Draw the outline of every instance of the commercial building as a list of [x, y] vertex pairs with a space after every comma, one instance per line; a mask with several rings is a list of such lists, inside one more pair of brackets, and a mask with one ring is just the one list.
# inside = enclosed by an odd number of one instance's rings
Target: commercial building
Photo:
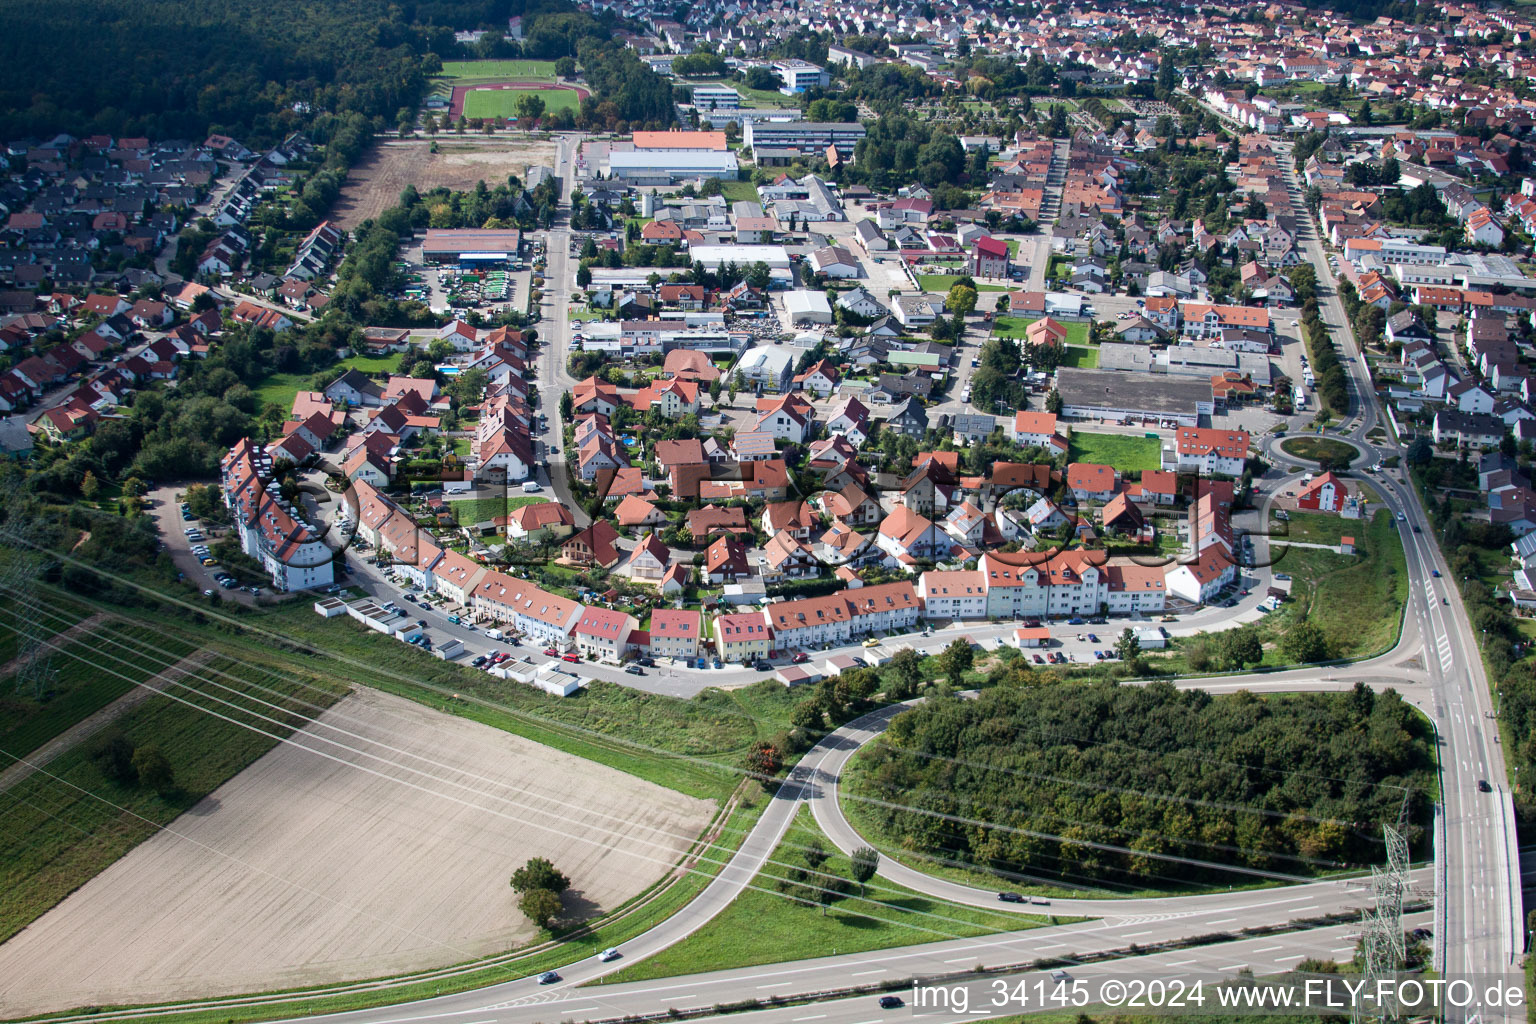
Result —
[[463, 265], [503, 264], [515, 260], [519, 255], [521, 244], [521, 232], [514, 229], [429, 229], [422, 246], [423, 261], [430, 263], [457, 263]]
[[1183, 426], [1197, 426], [1200, 415], [1213, 415], [1214, 405], [1211, 381], [1105, 370], [1062, 367], [1056, 373], [1056, 388], [1063, 401], [1063, 417], [1070, 419], [1101, 419], [1119, 422], [1172, 423]]
[[747, 148], [792, 149], [804, 155], [822, 156], [829, 146], [835, 146], [840, 157], [851, 157], [857, 142], [865, 137], [865, 127], [857, 122], [765, 122], [751, 121], [744, 126], [743, 143]]
[[632, 141], [635, 151], [694, 152], [724, 152], [728, 149], [725, 133], [721, 131], [699, 131], [676, 130], [672, 131], [637, 131], [633, 133]]
[[772, 392], [782, 392], [788, 388], [793, 372], [793, 358], [790, 352], [778, 347], [758, 347], [748, 351], [735, 366], [734, 373], [739, 374], [748, 385]]
[[819, 324], [831, 324], [833, 319], [831, 307], [824, 292], [805, 290], [796, 290], [785, 294], [785, 307], [791, 323], [796, 325], [804, 323]]
[[739, 109], [741, 102], [740, 94], [734, 89], [718, 85], [700, 85], [693, 87], [691, 95], [693, 105], [702, 112], [709, 110], [722, 111]]
[[690, 151], [660, 150], [637, 150], [625, 152], [609, 152], [607, 160], [607, 172], [614, 179], [626, 185], [668, 186], [689, 180], [713, 178], [734, 181], [738, 176], [738, 165], [734, 153], [708, 150]]

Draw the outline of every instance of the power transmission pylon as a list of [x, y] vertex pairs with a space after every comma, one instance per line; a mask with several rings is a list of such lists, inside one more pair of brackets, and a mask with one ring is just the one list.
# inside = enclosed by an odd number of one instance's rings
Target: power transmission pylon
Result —
[[[1399, 827], [1383, 826], [1384, 842], [1387, 854], [1387, 866], [1373, 868], [1372, 879], [1373, 906], [1362, 913], [1362, 946], [1365, 992], [1386, 992], [1377, 983], [1391, 977], [1403, 967], [1406, 956], [1406, 945], [1402, 920], [1404, 899], [1409, 885], [1409, 853], [1407, 840]], [[1377, 1005], [1368, 1012], [1365, 1005], [1358, 1003], [1352, 1007], [1352, 1019], [1358, 1024], [1374, 1019], [1383, 1020], [1395, 1012], [1390, 1005]], [[1402, 810], [1405, 815], [1408, 802], [1406, 794]]]

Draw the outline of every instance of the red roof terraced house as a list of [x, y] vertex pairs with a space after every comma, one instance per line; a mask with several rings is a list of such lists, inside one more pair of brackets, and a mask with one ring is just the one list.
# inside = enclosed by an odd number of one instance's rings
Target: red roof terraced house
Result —
[[1101, 464], [1079, 463], [1070, 463], [1067, 468], [1067, 485], [1078, 502], [1087, 501], [1108, 502], [1118, 490], [1115, 470], [1110, 466]]

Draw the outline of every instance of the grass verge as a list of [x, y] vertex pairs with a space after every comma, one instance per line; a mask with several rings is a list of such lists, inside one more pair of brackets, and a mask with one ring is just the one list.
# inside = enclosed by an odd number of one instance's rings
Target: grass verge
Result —
[[[984, 910], [933, 899], [877, 878], [870, 881], [865, 898], [857, 895], [857, 886], [825, 912], [814, 903], [816, 887], [792, 882], [786, 877], [796, 865], [806, 866], [802, 848], [817, 843], [830, 852], [833, 848], [815, 824], [809, 808], [802, 808], [766, 867], [726, 910], [681, 942], [644, 961], [608, 977], [605, 982], [620, 983], [837, 954], [852, 953], [940, 940], [1023, 930], [1045, 924], [1045, 920]], [[851, 866], [847, 857], [836, 852], [819, 867], [820, 878], [849, 879]]]
[[1280, 444], [1281, 450], [1292, 457], [1316, 461], [1325, 459], [1335, 462], [1349, 463], [1359, 452], [1353, 445], [1332, 438], [1316, 436], [1299, 436], [1283, 439]]

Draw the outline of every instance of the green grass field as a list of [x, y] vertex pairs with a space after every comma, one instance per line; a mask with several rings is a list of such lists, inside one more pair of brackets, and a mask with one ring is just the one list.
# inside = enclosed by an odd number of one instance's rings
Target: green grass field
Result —
[[286, 413], [291, 410], [294, 398], [299, 391], [306, 388], [311, 375], [299, 373], [271, 373], [266, 376], [254, 390], [259, 409], [271, 403], [280, 406]]
[[1272, 536], [1284, 529], [1284, 538], [1296, 542], [1338, 545], [1342, 536], [1350, 536], [1360, 539], [1367, 531], [1369, 524], [1360, 520], [1349, 520], [1333, 514], [1291, 511], [1289, 521], [1271, 520], [1269, 527]]
[[[926, 292], [945, 293], [965, 275], [925, 274], [918, 274], [917, 279], [920, 287]], [[977, 292], [1002, 292], [1008, 290], [1006, 286], [978, 283]]]
[[1319, 436], [1298, 436], [1283, 439], [1280, 444], [1282, 451], [1293, 457], [1315, 461], [1326, 459], [1337, 462], [1346, 462], [1351, 460], [1359, 453], [1353, 445], [1336, 439]]
[[687, 939], [640, 963], [602, 979], [606, 983], [627, 982], [822, 956], [860, 952], [918, 943], [1028, 929], [1047, 923], [1039, 918], [995, 912], [932, 899], [876, 877], [868, 883], [863, 898], [854, 890], [824, 913], [817, 905], [798, 902], [779, 887], [793, 867], [804, 868], [803, 849], [814, 841], [833, 854], [819, 869], [822, 878], [850, 879], [850, 860], [835, 850], [814, 823], [809, 808], [802, 808], [765, 868], [730, 906]]
[[[156, 647], [173, 660], [191, 652], [191, 646], [170, 640], [160, 645], [161, 635], [155, 630], [116, 623], [103, 624], [71, 641], [60, 644], [65, 650], [50, 652], [50, 663], [57, 676], [44, 699], [38, 700], [34, 694], [18, 691], [13, 676], [0, 683], [0, 768], [11, 763], [6, 754], [23, 757], [133, 689], [136, 683], [146, 680], [164, 664]], [[88, 659], [96, 648], [129, 664], [107, 662], [114, 672], [101, 671]], [[67, 628], [73, 623], [59, 616], [49, 616], [48, 630], [55, 633]]]
[[400, 366], [404, 353], [390, 353], [383, 356], [373, 356], [365, 354], [354, 355], [338, 362], [338, 376], [342, 368], [359, 370], [370, 375], [394, 374]]
[[1350, 527], [1339, 531], [1356, 537], [1355, 555], [1345, 556], [1319, 549], [1289, 548], [1275, 561], [1275, 571], [1292, 574], [1293, 622], [1304, 616], [1326, 634], [1334, 657], [1355, 658], [1373, 655], [1394, 645], [1399, 634], [1409, 584], [1402, 542], [1392, 513], [1382, 509], [1369, 521], [1342, 521]]
[[555, 62], [538, 60], [478, 60], [474, 61], [449, 61], [443, 63], [441, 77], [452, 80], [455, 85], [476, 81], [556, 81]]
[[759, 197], [756, 187], [749, 181], [722, 181], [722, 196], [728, 202], [744, 201], [749, 202], [757, 202]]
[[474, 89], [464, 95], [463, 117], [472, 118], [500, 118], [514, 119], [519, 116], [517, 105], [520, 98], [531, 93], [540, 97], [545, 102], [545, 113], [556, 113], [563, 110], [578, 111], [581, 105], [575, 90], [561, 87], [542, 87], [534, 89]]
[[1074, 430], [1069, 445], [1069, 461], [1109, 465], [1122, 471], [1158, 470], [1161, 466], [1161, 446], [1158, 439], [1130, 435], [1089, 433]]
[[466, 499], [449, 502], [449, 506], [462, 526], [482, 522], [506, 515], [512, 510], [527, 505], [551, 500], [543, 496], [527, 495], [517, 495], [488, 498]]
[[[1030, 324], [1034, 323], [1036, 318], [1005, 317], [996, 318], [993, 328], [993, 333], [999, 336], [1023, 340]], [[1070, 346], [1090, 346], [1090, 324], [1086, 322], [1072, 321], [1058, 321], [1066, 330], [1065, 343]]]
[[1098, 368], [1098, 348], [1069, 345], [1065, 349], [1060, 365], [1077, 368]]

